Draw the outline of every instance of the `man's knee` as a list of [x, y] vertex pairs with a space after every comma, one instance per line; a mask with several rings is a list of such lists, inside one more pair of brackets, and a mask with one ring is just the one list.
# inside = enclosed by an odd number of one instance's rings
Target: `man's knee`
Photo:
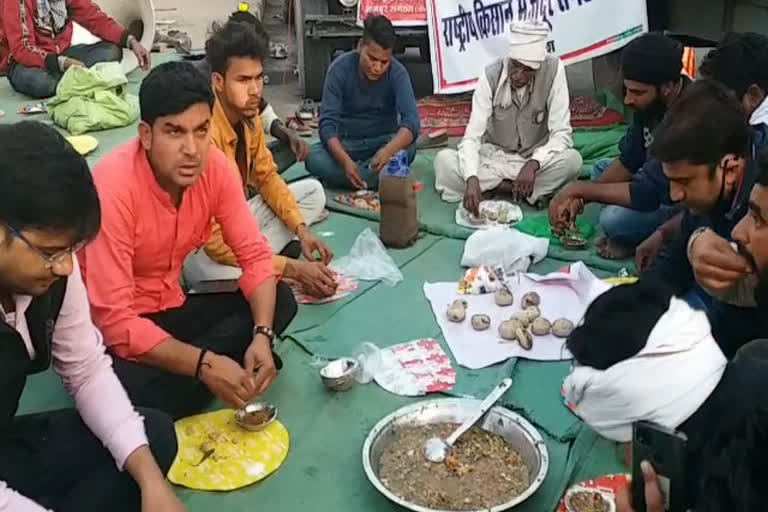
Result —
[[292, 290], [286, 282], [279, 281], [276, 288], [275, 311], [273, 326], [274, 332], [278, 335], [282, 335], [285, 331], [296, 315], [298, 310], [298, 306]]
[[164, 475], [170, 470], [178, 451], [178, 444], [173, 422], [172, 418], [166, 413], [156, 409], [140, 408], [139, 412], [144, 418], [144, 425], [150, 448], [155, 459]]
[[620, 206], [609, 205], [609, 206], [604, 207], [599, 216], [599, 223], [606, 235], [610, 238], [614, 237], [622, 232], [627, 230], [629, 221], [630, 223], [631, 221], [628, 209]]
[[459, 177], [458, 173], [459, 169], [458, 152], [452, 149], [443, 149], [436, 154], [434, 161], [434, 166], [436, 185], [439, 185], [456, 182]]
[[307, 198], [307, 202], [313, 205], [321, 205], [320, 208], [322, 210], [326, 203], [326, 195], [325, 190], [321, 182], [316, 179], [306, 178], [308, 179], [301, 180], [306, 192], [303, 196]]
[[331, 156], [329, 152], [321, 142], [319, 142], [312, 145], [308, 156], [305, 162], [306, 169], [313, 174], [323, 174], [327, 169]]
[[43, 99], [55, 96], [59, 78], [53, 75], [44, 69], [36, 68], [27, 68], [16, 64], [9, 75], [9, 80], [14, 90], [22, 94], [35, 99]]
[[99, 53], [98, 57], [101, 61], [106, 62], [120, 62], [123, 57], [123, 52], [121, 48], [116, 45], [112, 43], [106, 42], [102, 42]]
[[590, 177], [591, 181], [597, 181], [602, 175], [612, 164], [614, 160], [608, 158], [604, 158], [595, 162], [595, 163], [590, 171]]
[[583, 159], [580, 153], [574, 149], [566, 149], [560, 156], [560, 167], [564, 177], [569, 181], [577, 179], [580, 174], [583, 163]]

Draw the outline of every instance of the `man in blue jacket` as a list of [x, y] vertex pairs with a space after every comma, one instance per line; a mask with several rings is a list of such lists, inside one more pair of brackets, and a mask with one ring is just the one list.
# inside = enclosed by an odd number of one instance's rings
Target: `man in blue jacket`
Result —
[[601, 213], [600, 224], [607, 237], [598, 241], [598, 253], [606, 259], [622, 259], [632, 255], [636, 247], [659, 227], [678, 213], [679, 209], [669, 204], [668, 185], [658, 162], [650, 158], [647, 151], [654, 139], [653, 131], [661, 121], [668, 108], [676, 101], [690, 81], [681, 74], [683, 49], [678, 42], [658, 34], [646, 34], [632, 41], [624, 50], [622, 56], [622, 72], [626, 91], [624, 103], [635, 110], [633, 121], [620, 144], [621, 155], [606, 168], [598, 167], [593, 174], [594, 183], [576, 183], [558, 193], [550, 205], [550, 222], [555, 229], [561, 231], [573, 226], [585, 203], [594, 202], [608, 205]]
[[374, 16], [366, 19], [359, 49], [341, 55], [329, 67], [324, 86], [320, 116], [319, 133], [321, 141], [313, 146], [306, 161], [306, 170], [330, 187], [352, 189], [374, 189], [378, 187], [378, 174], [400, 150], [407, 150], [409, 162], [413, 162], [420, 125], [419, 114], [410, 78], [404, 66], [392, 57], [396, 36], [391, 22], [385, 16]]

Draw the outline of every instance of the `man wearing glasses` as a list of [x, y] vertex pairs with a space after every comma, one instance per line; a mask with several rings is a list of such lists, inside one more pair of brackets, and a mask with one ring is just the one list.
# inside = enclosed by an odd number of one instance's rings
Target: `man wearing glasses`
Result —
[[[152, 409], [135, 410], [112, 369], [100, 334], [91, 321], [87, 297], [74, 253], [95, 236], [100, 226], [100, 204], [87, 164], [56, 131], [36, 122], [0, 126], [0, 314], [0, 502], [0, 511], [41, 512], [50, 508], [57, 511], [106, 510], [156, 512], [185, 510], [163, 477], [176, 456], [177, 444], [170, 417]], [[76, 408], [25, 415], [17, 414], [27, 376], [45, 371], [52, 366], [71, 395]]]

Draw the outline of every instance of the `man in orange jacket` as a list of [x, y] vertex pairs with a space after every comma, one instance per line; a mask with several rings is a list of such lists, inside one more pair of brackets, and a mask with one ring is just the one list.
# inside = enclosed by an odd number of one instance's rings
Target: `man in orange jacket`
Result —
[[[16, 91], [34, 98], [46, 98], [55, 95], [58, 83], [63, 73], [72, 66], [91, 66], [95, 63], [109, 61], [120, 61], [122, 57], [121, 47], [128, 48], [135, 54], [142, 69], [148, 70], [150, 66], [150, 55], [136, 38], [106, 14], [91, 0], [12, 0], [0, 2], [0, 74], [7, 74], [11, 84]], [[97, 44], [72, 46], [73, 22], [76, 22], [103, 40]]]
[[[288, 185], [277, 172], [277, 166], [265, 143], [264, 131], [259, 118], [259, 110], [264, 82], [263, 61], [267, 54], [265, 41], [247, 24], [230, 20], [206, 42], [207, 58], [211, 65], [213, 86], [216, 97], [211, 124], [211, 139], [214, 146], [223, 151], [239, 174], [251, 211], [277, 255], [272, 259], [275, 275], [298, 282], [306, 293], [314, 297], [323, 298], [334, 294], [338, 285], [328, 265], [333, 256], [331, 249], [312, 234], [308, 227], [318, 220], [325, 206], [325, 194], [322, 186], [317, 180], [307, 179]], [[184, 271], [185, 281], [192, 283], [202, 281], [237, 278], [241, 273], [230, 247], [225, 244], [218, 227], [214, 227], [213, 234], [203, 250], [198, 251], [187, 261]], [[302, 253], [309, 262], [297, 259]]]

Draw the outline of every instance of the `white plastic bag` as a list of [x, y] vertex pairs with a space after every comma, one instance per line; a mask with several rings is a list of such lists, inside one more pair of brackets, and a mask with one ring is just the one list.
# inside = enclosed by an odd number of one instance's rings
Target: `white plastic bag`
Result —
[[370, 228], [366, 228], [358, 236], [351, 249], [349, 254], [331, 263], [331, 268], [342, 274], [353, 276], [360, 280], [373, 281], [381, 280], [389, 286], [393, 286], [404, 279], [402, 273], [387, 252], [379, 238]]
[[477, 267], [482, 265], [495, 266], [502, 266], [507, 274], [515, 272], [526, 272], [531, 263], [539, 262], [546, 257], [549, 245], [549, 240], [545, 238], [538, 238], [523, 233], [517, 230], [504, 227], [496, 227], [485, 230], [479, 230], [472, 234], [466, 241], [461, 263], [465, 267]]

